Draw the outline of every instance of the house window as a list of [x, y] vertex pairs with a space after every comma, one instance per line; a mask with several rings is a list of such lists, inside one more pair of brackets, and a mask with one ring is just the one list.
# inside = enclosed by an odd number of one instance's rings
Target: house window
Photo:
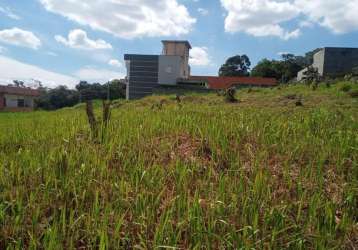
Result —
[[18, 99], [17, 102], [17, 107], [25, 107], [25, 103], [24, 99]]

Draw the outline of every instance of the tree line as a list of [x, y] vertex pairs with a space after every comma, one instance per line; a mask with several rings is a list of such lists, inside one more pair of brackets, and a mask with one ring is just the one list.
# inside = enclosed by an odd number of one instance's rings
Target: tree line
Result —
[[75, 89], [70, 89], [67, 87], [62, 85], [52, 89], [40, 86], [38, 89], [40, 92], [40, 97], [36, 101], [36, 106], [41, 109], [48, 110], [53, 110], [73, 106], [77, 104], [88, 100], [101, 99], [115, 100], [116, 99], [125, 98], [126, 85], [123, 81], [119, 80], [113, 80], [104, 84], [96, 83], [91, 84], [86, 81], [82, 81], [76, 85]]
[[249, 57], [246, 55], [238, 55], [228, 58], [225, 63], [220, 67], [219, 72], [219, 76], [243, 76], [266, 77], [275, 78], [282, 83], [286, 83], [290, 81], [296, 77], [298, 72], [303, 69], [313, 64], [313, 55], [321, 49], [316, 49], [305, 54], [305, 56], [297, 56], [293, 54], [282, 54], [280, 60], [274, 60], [264, 59], [258, 62], [258, 63], [255, 67], [251, 69], [251, 63]]

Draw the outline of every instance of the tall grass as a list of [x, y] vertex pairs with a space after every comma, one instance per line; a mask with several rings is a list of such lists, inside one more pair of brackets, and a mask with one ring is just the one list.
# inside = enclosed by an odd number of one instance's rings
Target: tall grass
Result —
[[[306, 85], [238, 92], [241, 103], [231, 105], [215, 95], [193, 95], [182, 98], [180, 106], [170, 97], [151, 97], [117, 106], [112, 111], [111, 120], [99, 143], [92, 140], [83, 105], [54, 112], [38, 112], [22, 114], [2, 113], [0, 120], [0, 249], [78, 249], [82, 248], [115, 249], [197, 249], [201, 248], [218, 249], [262, 249], [327, 249], [354, 248], [358, 246], [358, 166], [358, 112], [357, 100], [342, 92], [339, 84], [328, 88], [321, 86], [314, 92]], [[303, 107], [295, 107], [295, 101], [285, 98], [291, 94], [302, 96]], [[153, 103], [163, 103], [162, 109], [152, 109]], [[102, 113], [99, 107], [95, 112]]]

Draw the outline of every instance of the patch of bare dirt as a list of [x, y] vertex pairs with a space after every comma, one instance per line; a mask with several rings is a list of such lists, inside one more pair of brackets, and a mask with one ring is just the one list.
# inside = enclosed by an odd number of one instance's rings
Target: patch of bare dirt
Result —
[[206, 141], [200, 138], [191, 135], [187, 133], [180, 133], [182, 134], [171, 135], [159, 137], [154, 138], [147, 146], [151, 149], [148, 150], [153, 152], [155, 162], [158, 162], [167, 165], [178, 160], [188, 163], [193, 163], [208, 164], [211, 160], [211, 155], [212, 153]]

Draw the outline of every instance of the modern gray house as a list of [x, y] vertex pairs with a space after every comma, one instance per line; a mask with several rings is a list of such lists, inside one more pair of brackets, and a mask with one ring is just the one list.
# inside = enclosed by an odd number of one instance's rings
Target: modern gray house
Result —
[[190, 74], [189, 57], [189, 51], [192, 47], [188, 41], [162, 41], [163, 45], [163, 50], [162, 55], [149, 55], [127, 54], [124, 55], [127, 71], [126, 81], [127, 85], [126, 99], [138, 99], [153, 94], [154, 89], [160, 86], [175, 86], [180, 79], [184, 80], [189, 78]]
[[[320, 76], [325, 77], [340, 77], [352, 73], [353, 68], [358, 67], [358, 48], [343, 48], [325, 47], [319, 51], [314, 55], [312, 67], [316, 68]], [[305, 78], [305, 73], [308, 69], [306, 68], [298, 72], [297, 79], [299, 82]]]

